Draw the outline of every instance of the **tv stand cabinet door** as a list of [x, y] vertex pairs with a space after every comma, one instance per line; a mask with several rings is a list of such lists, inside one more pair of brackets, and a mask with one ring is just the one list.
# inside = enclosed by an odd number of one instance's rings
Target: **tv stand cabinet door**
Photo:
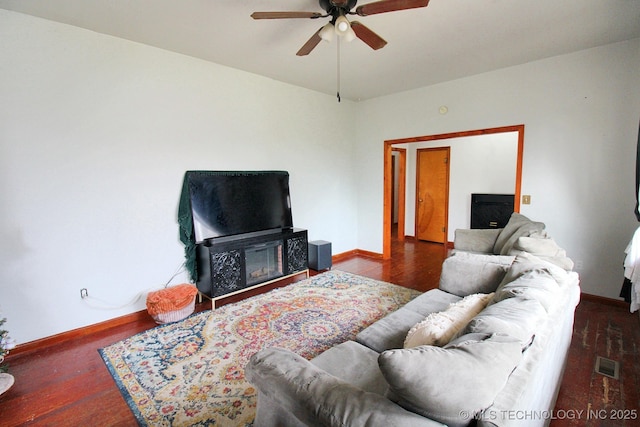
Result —
[[308, 245], [307, 230], [295, 232], [285, 238], [286, 254], [287, 263], [286, 270], [287, 275], [308, 269]]
[[215, 298], [237, 291], [244, 288], [243, 267], [243, 255], [241, 249], [233, 249], [225, 251], [211, 253], [211, 279], [212, 297]]

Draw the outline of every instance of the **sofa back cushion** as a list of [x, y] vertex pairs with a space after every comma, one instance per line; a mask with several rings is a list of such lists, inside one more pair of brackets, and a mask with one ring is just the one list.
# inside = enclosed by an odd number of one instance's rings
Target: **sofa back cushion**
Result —
[[520, 342], [510, 337], [496, 334], [469, 334], [456, 339], [444, 347], [424, 346], [409, 349], [389, 350], [382, 353], [377, 360], [381, 371], [390, 386], [390, 398], [402, 406], [411, 411], [451, 426], [467, 426], [473, 419], [474, 415], [491, 405], [495, 397], [504, 386], [510, 375], [521, 359], [522, 355]]
[[497, 238], [502, 231], [502, 228], [493, 228], [489, 229], [456, 229], [454, 232], [454, 249], [457, 251], [464, 251], [480, 253], [492, 254], [495, 244]]
[[535, 236], [521, 236], [515, 242], [510, 252], [511, 255], [517, 255], [521, 252], [525, 252], [535, 256], [541, 259], [552, 263], [568, 271], [572, 271], [574, 264], [572, 260], [566, 256], [566, 251], [557, 245], [557, 244], [552, 238]]
[[551, 275], [561, 286], [565, 283], [572, 281], [570, 273], [562, 268], [537, 256], [525, 252], [521, 252], [516, 256], [510, 268], [504, 278], [501, 284], [515, 280], [516, 278], [529, 271], [544, 271]]
[[515, 257], [513, 256], [501, 256], [461, 252], [456, 252], [443, 262], [439, 284], [439, 289], [452, 294], [463, 297], [471, 294], [482, 293], [486, 294], [494, 292], [503, 279]]
[[559, 285], [549, 273], [542, 269], [537, 269], [525, 272], [514, 280], [509, 282], [504, 282], [498, 287], [490, 304], [499, 302], [506, 299], [516, 297], [538, 301], [544, 308], [548, 312], [555, 301], [560, 291]]
[[472, 333], [484, 333], [488, 334], [495, 333], [507, 335], [518, 340], [523, 350], [529, 347], [534, 338], [535, 332], [540, 323], [547, 319], [547, 313], [543, 307], [537, 300], [516, 297], [506, 299], [491, 305], [486, 308], [471, 320], [461, 332], [461, 335]]

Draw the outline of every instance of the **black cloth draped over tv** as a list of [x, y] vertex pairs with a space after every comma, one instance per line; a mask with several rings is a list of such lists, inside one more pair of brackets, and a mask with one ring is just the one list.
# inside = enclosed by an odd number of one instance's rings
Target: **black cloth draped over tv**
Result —
[[189, 180], [191, 176], [195, 174], [200, 175], [216, 175], [221, 173], [218, 171], [187, 171], [184, 176], [178, 211], [179, 236], [185, 247], [185, 266], [193, 283], [197, 283], [198, 277], [196, 255], [196, 240], [193, 225], [193, 217], [189, 185]]
[[[196, 247], [192, 215], [188, 182], [189, 176], [193, 171], [187, 171], [184, 176], [178, 210], [179, 237], [185, 248], [185, 267], [189, 273], [191, 280], [195, 283], [198, 279], [196, 263]], [[198, 171], [198, 173], [207, 173], [203, 171]]]

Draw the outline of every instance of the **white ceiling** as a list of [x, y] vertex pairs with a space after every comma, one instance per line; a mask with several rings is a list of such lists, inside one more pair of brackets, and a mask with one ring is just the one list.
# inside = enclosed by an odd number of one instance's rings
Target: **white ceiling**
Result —
[[[389, 42], [386, 47], [375, 52], [359, 40], [341, 44], [341, 97], [347, 99], [362, 100], [430, 85], [463, 77], [597, 46], [640, 37], [640, 0], [431, 0], [429, 7], [356, 18]], [[0, 0], [0, 7], [72, 25], [188, 55], [335, 96], [337, 85], [337, 44], [323, 42], [307, 57], [299, 57], [294, 54], [328, 19], [253, 20], [249, 15], [254, 11], [322, 11], [317, 0]], [[370, 3], [374, 0], [360, 0], [359, 5]]]

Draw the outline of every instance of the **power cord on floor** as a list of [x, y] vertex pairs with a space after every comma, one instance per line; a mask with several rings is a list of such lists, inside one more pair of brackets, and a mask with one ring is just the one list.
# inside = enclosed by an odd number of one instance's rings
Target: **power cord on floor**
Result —
[[[133, 299], [126, 303], [121, 305], [116, 305], [110, 302], [86, 294], [82, 299], [91, 308], [102, 310], [115, 310], [122, 309], [135, 304], [142, 298], [152, 291], [157, 290], [157, 288], [149, 288], [138, 293]], [[186, 262], [183, 262], [169, 279], [162, 287], [167, 288], [170, 284], [185, 268]]]

